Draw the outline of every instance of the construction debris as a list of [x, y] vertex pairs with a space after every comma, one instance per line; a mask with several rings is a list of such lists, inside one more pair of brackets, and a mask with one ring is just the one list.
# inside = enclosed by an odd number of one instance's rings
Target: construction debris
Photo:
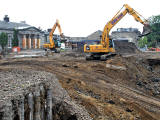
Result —
[[117, 66], [109, 64], [106, 64], [107, 69], [108, 68], [121, 70], [126, 70], [126, 68], [121, 66]]
[[68, 95], [66, 91], [61, 87], [57, 79], [54, 74], [49, 73], [45, 72], [24, 69], [18, 68], [11, 68], [7, 69], [5, 68], [2, 70], [1, 68], [0, 77], [0, 83], [1, 81], [0, 87], [1, 91], [0, 98], [0, 120], [16, 120], [24, 118], [29, 120], [42, 119], [52, 120], [54, 118], [55, 120], [59, 120], [60, 118], [64, 118], [70, 120], [74, 118], [74, 120], [91, 120], [88, 113], [87, 112], [83, 107], [81, 107], [74, 103]]
[[141, 52], [140, 51], [136, 46], [135, 44], [131, 42], [119, 41], [114, 41], [114, 45], [116, 52], [117, 53], [124, 54], [128, 53], [133, 54]]

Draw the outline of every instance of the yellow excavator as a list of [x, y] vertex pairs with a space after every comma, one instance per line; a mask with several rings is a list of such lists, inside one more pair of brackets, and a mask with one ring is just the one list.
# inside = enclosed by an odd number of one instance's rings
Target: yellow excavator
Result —
[[43, 43], [43, 47], [45, 50], [46, 51], [50, 50], [55, 52], [58, 53], [60, 52], [60, 45], [61, 47], [60, 40], [58, 39], [53, 39], [53, 34], [55, 31], [55, 30], [57, 26], [60, 34], [60, 37], [64, 37], [62, 31], [61, 27], [59, 23], [59, 20], [56, 20], [56, 22], [52, 28], [51, 32], [49, 34], [49, 39], [50, 43], [44, 44]]
[[[113, 46], [113, 42], [109, 37], [109, 33], [112, 28], [124, 17], [127, 13], [133, 16], [137, 22], [139, 22], [144, 25], [142, 35], [140, 36], [143, 36], [149, 34], [151, 32], [150, 27], [148, 21], [132, 8], [129, 5], [125, 4], [123, 6], [111, 20], [106, 24], [102, 33], [101, 41], [100, 44], [95, 44], [91, 45], [87, 44], [84, 45], [84, 51], [85, 53], [89, 53], [90, 54], [86, 55], [86, 60], [91, 60], [96, 59], [107, 60], [108, 57], [117, 54], [114, 52], [116, 52]], [[125, 9], [122, 12], [122, 10], [124, 7]]]

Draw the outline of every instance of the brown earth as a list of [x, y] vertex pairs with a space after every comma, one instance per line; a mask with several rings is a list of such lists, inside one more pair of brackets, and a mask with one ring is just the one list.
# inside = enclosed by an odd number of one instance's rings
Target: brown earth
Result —
[[114, 41], [114, 47], [117, 53], [123, 54], [126, 53], [139, 53], [140, 51], [139, 50], [134, 43], [130, 42], [120, 41]]
[[26, 58], [16, 59], [0, 60], [0, 71], [6, 71], [12, 68], [22, 68], [28, 70], [28, 69], [42, 71], [46, 71], [51, 73], [55, 73], [61, 84], [63, 88], [65, 88], [73, 100], [77, 103], [82, 105], [86, 108], [90, 115], [94, 120], [160, 120], [160, 64], [160, 60], [159, 54], [148, 53], [144, 54], [138, 54], [122, 56], [116, 56], [112, 58], [107, 61], [85, 61], [82, 55], [75, 55], [75, 53], [70, 54], [68, 53], [63, 53], [59, 54], [55, 54], [53, 57], [39, 58]]

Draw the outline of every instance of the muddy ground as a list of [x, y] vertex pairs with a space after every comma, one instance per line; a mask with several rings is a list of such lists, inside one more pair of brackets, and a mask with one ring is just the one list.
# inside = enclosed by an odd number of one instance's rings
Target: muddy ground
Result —
[[63, 88], [65, 88], [73, 100], [77, 103], [84, 106], [94, 120], [160, 120], [160, 53], [144, 53], [123, 55], [118, 55], [106, 61], [86, 61], [82, 54], [72, 53], [64, 53], [59, 54], [55, 54], [52, 56], [37, 58], [28, 58], [8, 59], [0, 61], [0, 71], [6, 71], [12, 68], [23, 68], [23, 70], [33, 70], [44, 71], [56, 74]]

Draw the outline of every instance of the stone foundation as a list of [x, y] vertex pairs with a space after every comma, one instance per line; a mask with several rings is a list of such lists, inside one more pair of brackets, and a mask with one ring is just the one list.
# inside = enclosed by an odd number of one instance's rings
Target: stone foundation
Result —
[[[0, 120], [91, 120], [90, 116], [89, 115], [84, 108], [77, 105], [72, 101], [71, 100], [67, 93], [60, 85], [57, 79], [54, 74], [43, 72], [28, 70], [26, 71], [14, 69], [6, 72], [0, 72], [0, 80], [1, 84], [0, 86], [2, 91], [0, 95]], [[6, 76], [7, 75], [6, 79], [4, 76]]]

